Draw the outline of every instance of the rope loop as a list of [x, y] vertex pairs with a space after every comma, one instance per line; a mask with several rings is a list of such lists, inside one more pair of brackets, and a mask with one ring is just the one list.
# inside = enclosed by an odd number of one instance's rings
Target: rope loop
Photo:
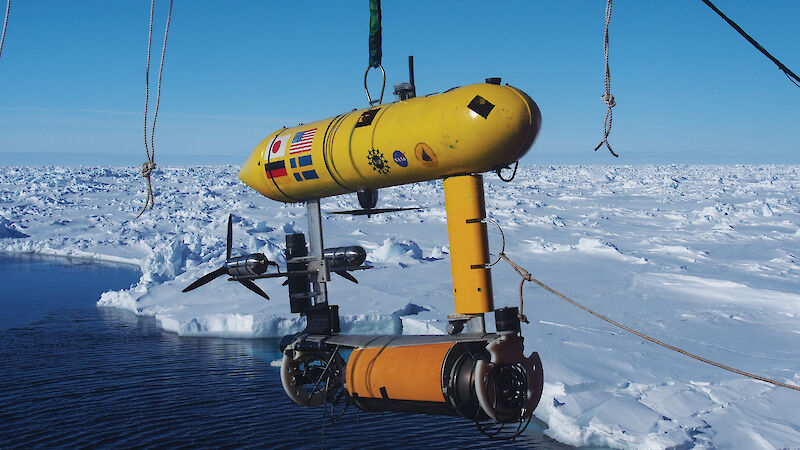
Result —
[[601, 97], [607, 109], [603, 125], [603, 140], [593, 149], [596, 151], [604, 145], [614, 157], [618, 157], [611, 147], [608, 141], [608, 137], [611, 131], [613, 116], [612, 108], [616, 105], [614, 97], [611, 93], [611, 80], [609, 60], [609, 27], [611, 18], [612, 4], [612, 0], [607, 0], [605, 15], [605, 22], [603, 46], [604, 48], [605, 70], [604, 82], [605, 92]]
[[152, 173], [156, 168], [156, 164], [151, 161], [147, 161], [142, 164], [141, 171], [141, 175], [144, 177], [149, 179]]
[[155, 146], [154, 139], [162, 89], [162, 77], [165, 64], [165, 59], [169, 29], [174, 0], [170, 0], [169, 5], [165, 28], [163, 44], [158, 75], [156, 100], [150, 132], [150, 140], [148, 146], [148, 112], [150, 88], [150, 73], [153, 24], [155, 5], [155, 0], [151, 0], [151, 6], [148, 33], [147, 56], [145, 80], [145, 97], [143, 127], [143, 137], [147, 161], [142, 164], [141, 173], [146, 180], [148, 193], [145, 204], [134, 220], [138, 219], [148, 208], [152, 209], [154, 205], [154, 195], [152, 187], [151, 175], [156, 170], [155, 157]]
[[615, 100], [613, 95], [611, 93], [607, 93], [602, 96], [601, 97], [605, 104], [610, 108], [616, 106]]
[[141, 171], [141, 175], [145, 178], [147, 185], [147, 194], [146, 201], [139, 213], [134, 217], [134, 220], [138, 219], [147, 209], [152, 209], [154, 205], [154, 195], [152, 187], [151, 176], [156, 169], [156, 165], [153, 160], [148, 160], [142, 164]]

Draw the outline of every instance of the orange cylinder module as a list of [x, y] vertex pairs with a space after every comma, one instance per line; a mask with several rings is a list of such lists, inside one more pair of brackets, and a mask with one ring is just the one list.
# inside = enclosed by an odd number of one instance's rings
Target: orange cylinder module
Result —
[[540, 129], [541, 115], [535, 102], [524, 92], [514, 87], [483, 83], [452, 89], [444, 93], [409, 99], [350, 112], [315, 122], [275, 131], [258, 145], [240, 171], [239, 177], [248, 185], [271, 199], [284, 202], [296, 202], [358, 191], [444, 178], [453, 175], [484, 172], [508, 165], [522, 157], [532, 145]]
[[441, 372], [444, 360], [453, 343], [393, 347], [361, 348], [353, 350], [347, 365], [346, 380], [350, 394], [359, 398], [379, 398], [397, 400], [445, 403], [445, 398], [442, 389], [442, 376]]
[[444, 366], [456, 343], [448, 342], [419, 345], [389, 346], [358, 348], [353, 350], [348, 360], [346, 370], [346, 386], [351, 397], [359, 408], [369, 411], [383, 411], [387, 410], [433, 414], [459, 415], [458, 410], [453, 408], [445, 394], [444, 384], [449, 379], [443, 374]]
[[[524, 421], [530, 418], [540, 399], [543, 387], [543, 374], [538, 353], [525, 357], [517, 307], [495, 309], [496, 333], [473, 333], [453, 336], [441, 335], [420, 336], [412, 335], [315, 335], [303, 333], [287, 336], [280, 344], [284, 356], [281, 366], [281, 380], [286, 393], [295, 403], [307, 406], [336, 405], [345, 394], [351, 403], [364, 411], [391, 411], [462, 416], [477, 422], [490, 419], [502, 423], [518, 423], [521, 429]], [[346, 362], [338, 352], [342, 349], [352, 349]]]
[[[519, 336], [508, 334], [500, 337], [488, 335], [476, 336], [459, 342], [435, 336], [421, 336], [409, 337], [415, 344], [403, 344], [403, 336], [378, 346], [354, 348], [346, 364], [345, 373], [346, 388], [356, 406], [367, 411], [395, 411], [431, 414], [456, 415], [472, 418], [491, 418], [508, 423], [528, 418], [539, 401], [543, 381], [538, 354], [526, 359], [522, 354], [522, 340]], [[509, 377], [518, 380], [517, 384], [508, 385]], [[475, 393], [488, 393], [482, 398]], [[425, 340], [432, 342], [418, 343]]]

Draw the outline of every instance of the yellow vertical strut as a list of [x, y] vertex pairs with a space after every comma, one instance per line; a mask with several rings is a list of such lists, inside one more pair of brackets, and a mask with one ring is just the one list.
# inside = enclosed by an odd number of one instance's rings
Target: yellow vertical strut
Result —
[[489, 312], [494, 310], [490, 269], [485, 267], [489, 262], [487, 227], [481, 220], [485, 218], [485, 206], [482, 175], [462, 175], [444, 179], [444, 188], [448, 229], [455, 310], [456, 314], [479, 314]]

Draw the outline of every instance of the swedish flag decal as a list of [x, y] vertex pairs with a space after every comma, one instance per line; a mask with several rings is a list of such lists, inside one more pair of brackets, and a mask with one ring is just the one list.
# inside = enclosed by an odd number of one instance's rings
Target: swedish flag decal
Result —
[[304, 155], [302, 156], [290, 158], [290, 167], [295, 170], [293, 171], [293, 175], [296, 181], [300, 182], [319, 178], [319, 177], [313, 167], [312, 155]]

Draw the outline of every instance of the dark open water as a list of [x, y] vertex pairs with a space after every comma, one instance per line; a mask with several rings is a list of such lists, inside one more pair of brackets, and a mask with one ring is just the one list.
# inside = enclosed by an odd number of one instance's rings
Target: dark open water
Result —
[[0, 254], [0, 423], [0, 447], [183, 447], [357, 448], [373, 447], [478, 448], [567, 448], [541, 434], [543, 423], [532, 423], [527, 432], [514, 442], [496, 442], [484, 437], [465, 419], [419, 415], [358, 413], [351, 407], [336, 424], [324, 421], [321, 409], [296, 407], [284, 396], [277, 369], [269, 364], [280, 357], [276, 340], [244, 339], [186, 338], [159, 330], [152, 318], [138, 317], [128, 312], [94, 307], [99, 295], [105, 290], [125, 288], [138, 279], [138, 270], [124, 266], [91, 263], [77, 260], [30, 257], [12, 257]]

